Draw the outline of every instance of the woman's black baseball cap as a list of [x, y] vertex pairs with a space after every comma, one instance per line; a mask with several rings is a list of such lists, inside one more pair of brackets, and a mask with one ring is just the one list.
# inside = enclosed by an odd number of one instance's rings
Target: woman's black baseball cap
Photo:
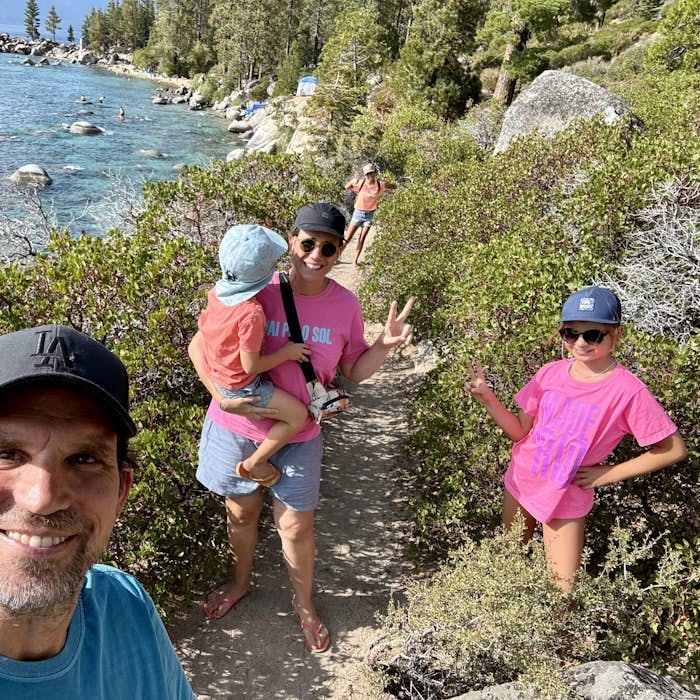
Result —
[[113, 420], [118, 434], [132, 438], [138, 431], [129, 414], [129, 385], [127, 371], [120, 359], [98, 341], [70, 327], [56, 324], [26, 329], [0, 336], [0, 393], [12, 389], [27, 387], [59, 386], [89, 395]]
[[294, 225], [295, 228], [313, 232], [325, 232], [336, 236], [340, 239], [341, 243], [344, 242], [344, 233], [346, 224], [346, 220], [340, 209], [329, 203], [322, 202], [303, 206], [298, 213]]

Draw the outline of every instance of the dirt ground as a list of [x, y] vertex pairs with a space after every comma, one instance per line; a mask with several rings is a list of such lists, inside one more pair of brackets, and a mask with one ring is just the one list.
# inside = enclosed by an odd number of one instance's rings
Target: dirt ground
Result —
[[[367, 653], [378, 635], [377, 616], [385, 613], [391, 596], [401, 596], [404, 581], [411, 573], [407, 552], [409, 534], [407, 489], [401, 487], [402, 442], [406, 434], [406, 412], [410, 392], [405, 391], [418, 370], [414, 348], [393, 352], [378, 374], [352, 390], [354, 409], [324, 425], [325, 450], [320, 506], [316, 515], [316, 605], [331, 633], [331, 648], [318, 656], [307, 652], [290, 606], [290, 588], [269, 509], [263, 515], [251, 595], [220, 621], [207, 620], [199, 606], [190, 608], [169, 630], [199, 700], [230, 698], [245, 700], [367, 699], [371, 694], [365, 675]], [[352, 264], [355, 243], [353, 239], [331, 277], [356, 291], [363, 271]], [[372, 342], [381, 328], [367, 328], [367, 338]]]

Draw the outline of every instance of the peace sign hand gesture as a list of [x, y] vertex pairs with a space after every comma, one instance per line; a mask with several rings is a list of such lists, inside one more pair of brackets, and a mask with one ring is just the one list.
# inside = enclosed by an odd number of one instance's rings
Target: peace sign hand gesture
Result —
[[406, 303], [400, 314], [397, 315], [398, 306], [396, 301], [393, 301], [390, 307], [388, 318], [384, 330], [382, 340], [382, 346], [386, 348], [390, 348], [407, 345], [411, 343], [413, 336], [413, 330], [411, 325], [405, 322], [415, 302], [415, 297], [410, 297]]
[[464, 383], [464, 391], [483, 404], [493, 393], [487, 383], [481, 363], [477, 360], [475, 365], [470, 362], [467, 367], [469, 376], [469, 380]]

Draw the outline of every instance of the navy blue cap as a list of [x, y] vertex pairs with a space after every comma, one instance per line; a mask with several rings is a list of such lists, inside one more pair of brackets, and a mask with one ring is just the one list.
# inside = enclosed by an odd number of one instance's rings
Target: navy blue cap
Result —
[[596, 323], [619, 325], [621, 321], [621, 304], [619, 299], [611, 290], [597, 286], [590, 286], [573, 293], [565, 302], [562, 308], [561, 322], [580, 321], [586, 321]]
[[0, 392], [22, 387], [61, 386], [89, 395], [114, 421], [118, 434], [132, 438], [138, 431], [129, 414], [129, 387], [127, 371], [121, 360], [98, 341], [70, 327], [59, 325], [47, 325], [39, 327], [26, 329], [0, 336]]
[[346, 219], [340, 210], [332, 204], [323, 202], [303, 206], [299, 211], [295, 221], [294, 227], [300, 229], [312, 232], [325, 232], [336, 236], [343, 242], [346, 223]]

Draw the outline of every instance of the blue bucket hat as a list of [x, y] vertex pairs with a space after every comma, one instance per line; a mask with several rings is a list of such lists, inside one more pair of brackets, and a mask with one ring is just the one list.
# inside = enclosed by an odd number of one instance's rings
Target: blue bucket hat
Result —
[[224, 305], [233, 306], [251, 298], [264, 288], [270, 281], [274, 273], [276, 261], [289, 250], [286, 241], [276, 231], [254, 224], [232, 226], [224, 235], [219, 248], [219, 258], [223, 277], [216, 283], [216, 296]]
[[597, 286], [590, 286], [573, 293], [565, 302], [562, 308], [561, 322], [580, 321], [585, 321], [596, 323], [619, 325], [621, 321], [621, 304], [619, 299], [611, 290]]

